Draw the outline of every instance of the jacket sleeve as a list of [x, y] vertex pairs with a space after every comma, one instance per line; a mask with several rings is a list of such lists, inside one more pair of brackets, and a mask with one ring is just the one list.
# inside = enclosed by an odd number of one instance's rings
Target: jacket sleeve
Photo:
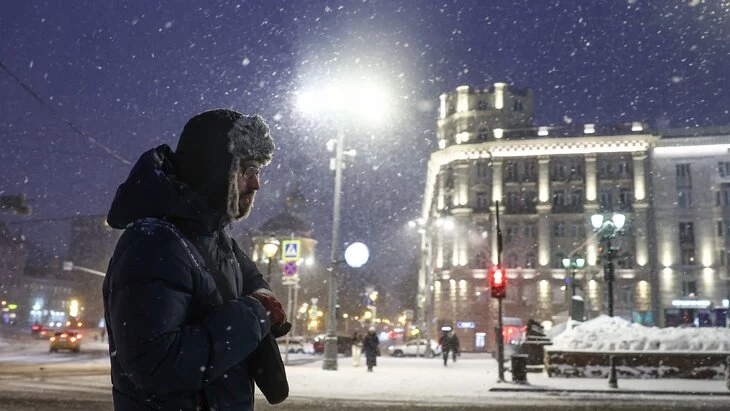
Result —
[[244, 360], [258, 345], [269, 328], [267, 316], [262, 306], [251, 297], [234, 300], [214, 308], [199, 325], [187, 325], [193, 290], [194, 263], [183, 242], [173, 233], [164, 228], [152, 233], [144, 233], [123, 252], [110, 274], [114, 276], [108, 298], [110, 325], [116, 348], [115, 355], [124, 370], [137, 386], [151, 392], [166, 392], [184, 390], [198, 390]]
[[242, 295], [249, 295], [258, 290], [263, 288], [271, 291], [270, 287], [264, 279], [262, 274], [258, 269], [255, 263], [243, 252], [235, 241], [233, 241], [233, 245], [235, 254], [240, 266], [242, 274]]

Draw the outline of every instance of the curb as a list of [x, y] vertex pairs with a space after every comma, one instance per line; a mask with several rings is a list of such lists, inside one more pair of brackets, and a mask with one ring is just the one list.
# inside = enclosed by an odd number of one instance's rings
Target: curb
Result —
[[679, 396], [701, 396], [724, 397], [730, 397], [730, 392], [704, 391], [679, 391], [675, 392], [667, 391], [635, 390], [623, 390], [619, 389], [615, 390], [585, 389], [584, 390], [578, 389], [541, 388], [525, 388], [496, 387], [489, 389], [489, 392], [519, 392], [552, 393], [579, 394], [620, 394], [643, 395], [656, 395]]

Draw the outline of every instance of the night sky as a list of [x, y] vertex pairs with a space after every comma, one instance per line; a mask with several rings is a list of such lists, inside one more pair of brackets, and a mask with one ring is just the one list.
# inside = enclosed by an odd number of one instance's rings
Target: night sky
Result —
[[215, 107], [230, 107], [246, 113], [259, 112], [269, 121], [278, 146], [272, 165], [266, 169], [253, 215], [236, 229], [254, 228], [283, 210], [283, 196], [299, 186], [307, 199], [322, 260], [329, 257], [333, 184], [325, 143], [336, 136], [330, 122], [304, 117], [295, 109], [295, 91], [339, 73], [371, 70], [389, 83], [397, 108], [387, 126], [352, 128], [347, 131], [348, 147], [357, 149], [358, 157], [344, 175], [342, 241], [363, 241], [371, 247], [370, 271], [390, 279], [402, 273], [418, 254], [418, 238], [406, 230], [406, 222], [419, 216], [429, 153], [434, 149], [438, 96], [463, 84], [481, 87], [500, 81], [536, 90], [536, 125], [594, 122], [609, 123], [642, 120], [656, 128], [729, 125], [730, 0], [485, 1], [237, 1], [215, 2], [159, 1], [32, 1], [5, 2], [0, 18], [0, 62], [44, 101], [43, 105], [6, 72], [0, 69], [0, 191], [6, 194], [27, 193], [35, 212], [27, 218], [1, 214], [0, 218], [52, 253], [66, 254], [70, 217], [79, 214], [105, 214], [118, 185], [131, 167], [90, 142], [91, 138], [115, 151], [122, 158], [134, 163], [140, 153], [164, 142], [174, 147], [185, 121], [194, 114]]

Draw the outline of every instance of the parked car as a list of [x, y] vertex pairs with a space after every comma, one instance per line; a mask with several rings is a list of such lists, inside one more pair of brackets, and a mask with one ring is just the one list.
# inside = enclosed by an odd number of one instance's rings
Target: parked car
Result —
[[[338, 354], [342, 354], [348, 356], [352, 355], [352, 336], [337, 336], [338, 348]], [[325, 335], [320, 335], [315, 338], [313, 344], [313, 349], [314, 353], [319, 354], [324, 353], [325, 341]]]
[[57, 352], [60, 350], [69, 350], [75, 353], [80, 352], [82, 336], [82, 334], [74, 331], [60, 331], [55, 333], [49, 340], [50, 345], [48, 350], [51, 352]]
[[[426, 349], [426, 339], [420, 339], [418, 340], [414, 340], [404, 343], [388, 347], [388, 351], [389, 355], [397, 357], [410, 356], [424, 356]], [[430, 344], [431, 350], [431, 358], [441, 354], [442, 350], [440, 345], [436, 341], [432, 339]]]

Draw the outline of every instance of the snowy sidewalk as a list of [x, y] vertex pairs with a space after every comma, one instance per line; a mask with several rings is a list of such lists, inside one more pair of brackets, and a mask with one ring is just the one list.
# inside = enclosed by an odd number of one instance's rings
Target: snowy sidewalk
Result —
[[[699, 394], [703, 396], [714, 395], [726, 397], [730, 403], [730, 390], [725, 389], [725, 382], [718, 380], [687, 380], [665, 379], [644, 380], [634, 379], [618, 379], [619, 390], [609, 389], [606, 379], [576, 378], [549, 378], [546, 374], [527, 373], [529, 385], [521, 385], [508, 382], [498, 383], [497, 362], [491, 358], [473, 357], [465, 354], [455, 363], [450, 363], [445, 367], [440, 359], [378, 357], [378, 364], [373, 373], [368, 373], [365, 367], [352, 367], [350, 358], [340, 358], [338, 371], [326, 371], [321, 369], [321, 361], [287, 369], [291, 397], [361, 400], [382, 400], [398, 402], [409, 402], [436, 401], [451, 404], [482, 404], [498, 396], [513, 392], [543, 396], [545, 392], [560, 392], [580, 394], [607, 394], [686, 395]], [[505, 378], [511, 382], [511, 373], [505, 372]]]
[[[684, 397], [683, 401], [707, 400], [711, 398], [730, 405], [730, 393], [722, 380], [618, 379], [619, 390], [609, 389], [606, 379], [580, 378], [548, 378], [546, 374], [527, 373], [528, 385], [512, 384], [510, 372], [505, 372], [506, 382], [498, 383], [497, 361], [484, 355], [463, 354], [456, 363], [450, 362], [445, 368], [441, 359], [378, 357], [378, 365], [371, 374], [364, 366], [353, 367], [350, 357], [339, 357], [337, 372], [322, 370], [322, 357], [297, 354], [289, 357], [296, 364], [287, 367], [291, 399], [395, 404], [424, 404], [450, 406], [492, 404], [499, 401], [536, 401], [543, 402], [553, 399], [584, 401], [594, 399], [601, 401], [621, 396], [632, 401], [659, 401], [663, 398], [675, 398]], [[95, 359], [65, 364], [46, 364], [39, 374], [37, 363], [25, 363], [29, 374], [17, 363], [12, 366], [6, 363], [2, 365], [6, 372], [0, 374], [0, 381], [4, 387], [0, 391], [71, 394], [75, 392], [87, 396], [106, 398], [110, 395], [111, 389], [108, 373], [108, 360]]]

